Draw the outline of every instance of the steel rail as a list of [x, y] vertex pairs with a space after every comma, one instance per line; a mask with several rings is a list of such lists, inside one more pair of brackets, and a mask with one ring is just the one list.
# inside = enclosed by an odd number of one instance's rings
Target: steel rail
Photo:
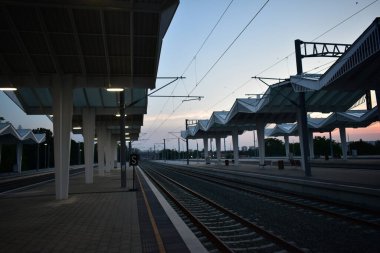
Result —
[[152, 176], [150, 172], [147, 171], [144, 167], [140, 165], [140, 166], [147, 175], [165, 194], [191, 221], [213, 244], [217, 249], [223, 252], [234, 252], [222, 241], [211, 231], [197, 218], [185, 207], [161, 184]]
[[253, 230], [265, 238], [273, 242], [280, 247], [288, 251], [293, 252], [306, 252], [295, 245], [281, 238], [266, 230], [260, 226], [234, 213], [228, 210], [222, 206], [212, 200], [207, 198], [185, 186], [166, 176], [159, 172], [155, 171], [155, 173], [166, 179], [178, 187], [190, 193], [200, 199], [204, 201], [218, 210], [226, 214], [232, 218], [239, 222], [245, 226]]
[[[55, 180], [54, 173], [55, 172], [47, 172], [41, 174], [29, 175], [25, 177], [20, 177], [9, 179], [2, 181], [0, 181], [0, 194], [5, 194], [13, 191], [20, 190], [33, 187], [41, 184], [51, 182]], [[69, 175], [71, 176], [79, 174], [84, 172], [84, 167], [81, 168], [69, 169]]]
[[[339, 213], [324, 209], [309, 205], [303, 204], [301, 203], [265, 193], [241, 186], [242, 185], [247, 185], [251, 187], [255, 187], [254, 186], [244, 183], [224, 179], [224, 178], [212, 175], [207, 175], [203, 174], [202, 176], [187, 172], [181, 171], [182, 172], [176, 171], [177, 173], [181, 173], [190, 176], [204, 180], [222, 185], [226, 187], [238, 190], [241, 190], [246, 192], [264, 197], [302, 208], [307, 209], [321, 213], [332, 217], [339, 218], [349, 221], [355, 224], [366, 225], [376, 229], [380, 229], [380, 224], [365, 220], [349, 216]], [[332, 205], [331, 203], [323, 200], [317, 200], [322, 203]], [[305, 197], [298, 196], [296, 197], [305, 199]], [[231, 183], [238, 184], [233, 186]], [[283, 193], [279, 191], [280, 194], [285, 194]], [[209, 179], [213, 177], [215, 179]], [[270, 191], [277, 192], [272, 190]]]

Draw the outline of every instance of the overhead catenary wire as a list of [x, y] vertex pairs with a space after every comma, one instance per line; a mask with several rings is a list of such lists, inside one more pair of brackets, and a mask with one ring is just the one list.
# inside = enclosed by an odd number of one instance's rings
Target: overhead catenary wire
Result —
[[[338, 23], [313, 39], [312, 41], [316, 40], [335, 29], [352, 18], [366, 9], [375, 3], [379, 0], [375, 0], [358, 11]], [[224, 52], [210, 68], [202, 77], [188, 94], [190, 95], [207, 76], [224, 55], [229, 49], [235, 41], [233, 41], [230, 45]], [[277, 61], [257, 74], [255, 75], [258, 76], [272, 68], [288, 58], [294, 54], [294, 51], [289, 54], [283, 58]], [[164, 121], [156, 130], [160, 127], [178, 110], [182, 103], [180, 103]], [[321, 67], [322, 66], [329, 64], [330, 63], [325, 63], [327, 64], [322, 64], [322, 65], [313, 69], [306, 71], [309, 72], [316, 69]], [[245, 85], [250, 81], [248, 80], [236, 89], [234, 91], [238, 90], [240, 87]], [[219, 102], [214, 105], [210, 108], [214, 108], [217, 104], [221, 103]], [[190, 63], [190, 66], [194, 58], [194, 56], [192, 60]], [[225, 96], [229, 98], [230, 95]], [[269, 2], [269, 0], [265, 3]], [[184, 70], [187, 71], [187, 69]]]
[[[224, 10], [215, 24], [204, 40], [199, 48], [192, 58], [188, 65], [187, 66], [184, 70], [182, 76], [185, 74], [191, 65], [196, 59], [197, 55], [198, 55], [206, 43], [213, 33], [216, 28], [219, 24], [225, 15], [232, 4], [234, 0], [231, 0], [227, 6]], [[161, 115], [169, 100], [168, 98], [167, 100], [162, 107], [160, 112], [155, 119], [152, 125], [155, 125], [155, 123], [159, 117]], [[172, 96], [174, 92], [178, 84], [178, 82], [174, 87], [171, 93]], [[176, 109], [174, 109], [171, 115], [181, 106], [179, 104]], [[190, 93], [186, 91], [189, 96], [190, 94]]]
[[219, 18], [216, 23], [211, 30], [204, 40], [200, 47], [194, 55], [189, 63], [183, 72], [182, 76], [183, 75], [184, 75], [191, 65], [194, 60], [195, 60], [197, 56], [200, 52], [212, 34], [217, 26], [218, 26], [220, 22], [226, 13], [227, 11], [230, 7], [234, 0], [231, 0], [230, 2], [223, 12]]
[[[337, 24], [330, 28], [313, 39], [310, 41], [314, 42], [320, 38], [333, 30], [349, 20], [350, 19], [363, 11], [374, 4], [375, 3], [379, 1], [380, 0], [375, 0], [373, 1], [359, 10], [348, 17], [344, 19]], [[259, 76], [280, 63], [285, 60], [289, 57], [296, 53], [293, 51], [284, 57], [274, 63], [257, 74], [254, 76]]]
[[250, 25], [256, 18], [261, 12], [263, 10], [270, 0], [267, 0], [256, 13], [246, 25], [239, 33], [234, 39], [223, 52], [218, 58], [211, 66], [202, 77], [196, 84], [193, 88], [189, 93], [188, 95], [192, 94], [192, 93], [199, 85], [208, 75], [223, 57], [235, 43]]

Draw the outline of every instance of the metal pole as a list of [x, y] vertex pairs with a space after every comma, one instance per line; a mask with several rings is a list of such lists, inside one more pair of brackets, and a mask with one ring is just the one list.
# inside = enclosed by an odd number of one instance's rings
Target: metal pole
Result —
[[120, 154], [121, 174], [121, 188], [126, 188], [126, 151], [125, 130], [125, 91], [123, 90], [120, 94], [120, 145]]
[[164, 143], [164, 147], [163, 154], [164, 162], [166, 162], [166, 148], [165, 139], [163, 139]]
[[333, 159], [333, 151], [332, 138], [331, 131], [329, 132], [330, 146], [330, 151], [331, 159]]
[[[188, 138], [186, 135], [186, 153], [187, 165], [189, 165], [189, 149]], [[188, 126], [188, 121], [186, 118], [185, 122], [186, 128], [185, 128], [187, 132]]]
[[44, 144], [45, 148], [45, 156], [44, 154], [45, 166], [43, 167], [47, 168], [47, 143]]
[[47, 143], [47, 168], [50, 168], [50, 147]]
[[178, 138], [178, 158], [180, 161], [180, 138]]
[[80, 165], [80, 143], [78, 140], [78, 165]]
[[132, 190], [135, 190], [135, 166], [133, 166], [133, 186]]
[[[37, 145], [37, 166], [36, 170], [38, 171], [39, 170], [40, 160], [39, 148], [40, 146], [38, 142]], [[1, 157], [1, 153], [0, 155]]]
[[[305, 102], [305, 93], [303, 92], [299, 92], [299, 103], [298, 107], [299, 119], [299, 125], [301, 125], [301, 129], [299, 129], [302, 140], [300, 147], [303, 151], [303, 157], [301, 157], [302, 161], [304, 165], [305, 172], [305, 176], [311, 176], [311, 170], [309, 160], [309, 143], [308, 139], [307, 118], [307, 114]], [[303, 73], [302, 64], [301, 45], [304, 43], [300, 40], [295, 40], [295, 52], [296, 56], [297, 74], [300, 75]]]

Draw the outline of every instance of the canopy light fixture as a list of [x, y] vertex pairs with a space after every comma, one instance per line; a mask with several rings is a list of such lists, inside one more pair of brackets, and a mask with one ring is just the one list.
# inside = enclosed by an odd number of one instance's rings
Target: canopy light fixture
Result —
[[73, 130], [81, 130], [83, 128], [80, 126], [75, 126], [77, 127], [73, 127]]
[[105, 89], [109, 92], [121, 92], [125, 90], [122, 88], [107, 88]]
[[18, 89], [14, 87], [0, 87], [0, 90], [3, 91], [15, 91]]
[[[119, 117], [121, 116], [120, 113], [118, 113], [114, 116]], [[128, 114], [125, 114], [125, 118], [127, 115]]]

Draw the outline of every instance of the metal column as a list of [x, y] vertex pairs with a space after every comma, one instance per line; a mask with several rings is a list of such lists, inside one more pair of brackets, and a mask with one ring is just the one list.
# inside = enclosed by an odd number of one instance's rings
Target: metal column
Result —
[[[298, 122], [300, 138], [300, 145], [302, 157], [301, 158], [301, 163], [305, 172], [305, 176], [311, 176], [311, 170], [309, 160], [309, 143], [308, 139], [307, 118], [307, 113], [305, 103], [305, 92], [299, 92], [299, 101], [297, 113], [298, 115]], [[295, 52], [296, 56], [297, 74], [300, 75], [303, 73], [302, 64], [301, 48], [302, 40], [295, 40]]]
[[120, 154], [121, 174], [121, 186], [122, 188], [126, 188], [126, 160], [126, 151], [125, 130], [125, 91], [123, 90], [120, 94], [120, 145]]

